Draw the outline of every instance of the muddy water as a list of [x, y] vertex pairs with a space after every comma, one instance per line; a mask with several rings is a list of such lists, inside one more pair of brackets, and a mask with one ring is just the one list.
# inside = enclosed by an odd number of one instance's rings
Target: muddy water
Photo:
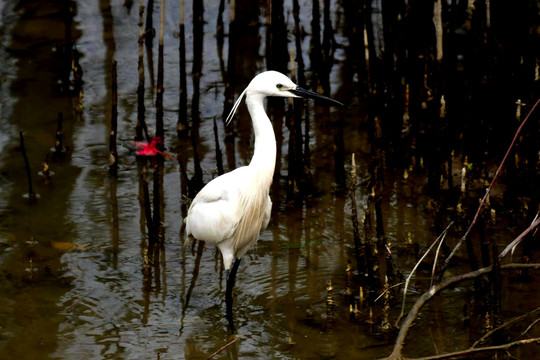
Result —
[[[186, 185], [175, 160], [164, 161], [161, 195], [161, 245], [156, 257], [148, 257], [148, 239], [140, 174], [145, 168], [151, 180], [152, 166], [136, 158], [132, 147], [137, 113], [138, 1], [77, 1], [69, 36], [80, 57], [84, 83], [77, 89], [69, 72], [71, 47], [66, 47], [65, 5], [55, 2], [0, 2], [1, 17], [0, 120], [1, 177], [0, 182], [0, 352], [5, 359], [98, 359], [204, 359], [228, 342], [230, 336], [224, 316], [224, 275], [217, 250], [199, 243], [183, 248], [182, 220], [187, 207]], [[406, 276], [416, 261], [417, 248], [423, 251], [451, 221], [460, 221], [455, 209], [459, 196], [460, 171], [466, 155], [473, 164], [467, 214], [448, 236], [452, 248], [468, 223], [485, 180], [490, 177], [512, 137], [516, 96], [530, 103], [535, 91], [520, 85], [532, 83], [535, 71], [516, 75], [519, 64], [502, 64], [482, 78], [468, 62], [457, 65], [474, 69], [441, 82], [424, 98], [416, 98], [415, 84], [411, 84], [411, 119], [427, 115], [419, 109], [441, 93], [449, 93], [448, 111], [455, 123], [446, 124], [442, 141], [432, 140], [429, 123], [423, 123], [410, 144], [405, 123], [402, 136], [395, 136], [395, 126], [383, 123], [384, 140], [374, 138], [374, 117], [404, 119], [405, 103], [375, 100], [369, 94], [387, 94], [386, 99], [406, 98], [405, 92], [388, 95], [395, 87], [368, 89], [380, 76], [376, 61], [384, 46], [382, 14], [376, 5], [370, 19], [376, 41], [371, 45], [372, 79], [366, 81], [364, 49], [352, 44], [350, 16], [339, 2], [331, 2], [329, 16], [335, 41], [328, 76], [315, 86], [347, 104], [345, 109], [327, 108], [308, 103], [309, 189], [301, 196], [290, 190], [290, 129], [284, 117], [278, 116], [285, 103], [271, 102], [279, 149], [277, 172], [272, 189], [274, 207], [270, 226], [261, 234], [258, 246], [243, 259], [236, 283], [235, 315], [240, 340], [219, 354], [221, 358], [348, 358], [370, 359], [390, 354], [395, 332], [383, 330], [383, 300], [374, 303], [371, 311], [364, 307], [356, 320], [350, 320], [347, 287], [356, 295], [362, 282], [356, 278], [350, 197], [343, 183], [343, 169], [350, 171], [351, 154], [356, 154], [357, 182], [356, 199], [361, 217], [370, 212], [367, 204], [373, 180], [374, 159], [382, 152], [384, 179], [380, 200], [383, 235], [399, 270]], [[216, 118], [218, 142], [225, 170], [248, 164], [253, 144], [248, 114], [243, 107], [234, 121], [235, 141], [226, 141], [223, 117], [228, 38], [220, 49], [216, 28], [220, 2], [205, 1], [201, 59], [195, 44], [192, 3], [186, 4], [184, 14], [186, 32], [188, 119], [198, 124], [198, 142], [177, 138], [176, 127], [179, 112], [179, 3], [166, 2], [164, 45], [164, 116], [166, 149], [183, 157], [189, 177], [195, 176], [194, 151], [198, 156], [205, 184], [219, 173], [213, 123]], [[426, 306], [407, 344], [407, 355], [417, 356], [466, 348], [482, 334], [486, 313], [480, 305], [470, 308], [477, 293], [465, 282]], [[247, 23], [237, 41], [235, 93], [239, 93], [255, 73], [265, 70], [274, 57], [267, 58], [267, 15], [264, 8], [254, 8], [255, 14], [238, 10], [237, 16]], [[536, 170], [521, 178], [511, 200], [504, 196], [511, 182], [495, 189], [494, 201], [500, 206], [499, 220], [489, 233], [501, 248], [524, 229], [528, 214], [524, 207], [534, 209], [538, 204], [538, 190], [530, 189], [538, 175]], [[538, 307], [539, 289], [532, 273], [528, 283], [511, 276], [503, 278], [502, 311], [509, 316]], [[111, 62], [118, 61], [118, 116], [119, 168], [117, 177], [108, 175], [108, 147], [111, 100]], [[158, 57], [157, 38], [144, 50], [146, 118], [150, 132], [154, 133]], [[312, 1], [301, 1], [299, 18], [306, 35], [299, 42], [309, 86], [319, 74], [312, 70]], [[37, 201], [27, 199], [28, 188], [18, 137], [19, 129], [23, 130]], [[440, 174], [444, 163], [433, 165], [432, 148], [455, 155], [452, 172], [453, 188], [448, 190], [448, 175]], [[296, 53], [292, 2], [284, 2], [288, 49]], [[415, 279], [408, 305], [429, 285], [428, 265]], [[55, 135], [59, 113], [63, 115], [64, 152], [54, 155]], [[538, 147], [538, 124], [528, 129], [521, 148]], [[450, 273], [459, 273], [471, 270], [463, 248]], [[399, 313], [399, 291], [390, 299], [390, 323]], [[529, 62], [526, 40], [509, 49]], [[38, 174], [48, 153], [52, 173], [48, 181]], [[333, 283], [334, 316], [327, 315], [328, 284]], [[385, 278], [385, 247], [378, 248], [381, 278]], [[403, 77], [425, 69], [395, 68]], [[153, 21], [158, 29], [159, 4], [154, 5]], [[353, 267], [353, 283], [347, 280], [347, 263]], [[410, 10], [410, 22], [426, 14]], [[404, 36], [414, 37], [421, 31], [413, 26]], [[195, 63], [202, 67], [200, 77], [192, 76]], [[372, 300], [383, 290], [380, 285], [372, 289]], [[226, 9], [222, 17], [227, 30], [230, 15]], [[497, 35], [504, 40], [507, 29], [501, 26]], [[461, 60], [462, 47], [451, 48]], [[501, 114], [492, 124], [489, 116]]]

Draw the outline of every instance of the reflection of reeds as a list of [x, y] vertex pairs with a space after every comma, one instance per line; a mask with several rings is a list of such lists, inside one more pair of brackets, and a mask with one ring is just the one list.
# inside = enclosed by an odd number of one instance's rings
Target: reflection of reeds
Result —
[[327, 288], [326, 289], [327, 292], [326, 297], [326, 318], [329, 325], [335, 321], [335, 311], [336, 305], [334, 293], [334, 288], [333, 288], [331, 280], [330, 280]]
[[182, 307], [182, 315], [181, 322], [183, 327], [183, 321], [185, 317], [187, 308], [188, 308], [191, 296], [195, 287], [199, 274], [200, 265], [203, 251], [205, 246], [205, 241], [192, 241], [193, 247], [197, 242], [197, 252], [193, 268], [192, 277], [187, 291], [184, 298], [184, 296], [181, 298], [185, 300]]
[[153, 250], [151, 247], [161, 242], [161, 227], [164, 208], [164, 205], [162, 201], [163, 193], [163, 159], [159, 156], [154, 157], [156, 158], [149, 160], [153, 169], [153, 186], [152, 201], [150, 200], [150, 196], [148, 182], [145, 175], [146, 171], [141, 174], [141, 179], [143, 190], [143, 200], [144, 212], [147, 226], [149, 242], [149, 253], [151, 254]]
[[162, 156], [156, 156], [153, 163], [153, 214], [152, 219], [154, 228], [154, 232], [156, 236], [158, 242], [161, 242], [162, 236], [162, 223], [164, 207], [163, 198], [163, 172], [164, 162]]
[[143, 201], [142, 205], [144, 206], [143, 211], [144, 209], [145, 220], [147, 227], [148, 233], [149, 243], [153, 243], [156, 239], [155, 228], [152, 217], [152, 212], [150, 198], [148, 182], [143, 174], [140, 179], [141, 179], [143, 194]]
[[114, 269], [118, 269], [118, 256], [120, 251], [119, 247], [120, 243], [120, 236], [119, 213], [118, 208], [117, 185], [117, 179], [113, 177], [109, 177], [109, 196], [111, 217], [110, 221], [111, 235], [112, 265]]
[[338, 119], [336, 125], [336, 131], [334, 134], [334, 161], [335, 171], [334, 169], [335, 179], [336, 183], [339, 189], [345, 189], [346, 187], [345, 155], [344, 128], [344, 118], [342, 114], [338, 114]]
[[141, 251], [143, 258], [143, 268], [142, 266], [143, 279], [144, 309], [142, 322], [146, 324], [149, 314], [150, 294], [153, 289], [157, 294], [160, 291], [162, 282], [160, 269], [163, 267], [163, 280], [165, 283], [165, 248], [163, 244], [164, 230], [162, 226], [162, 220], [164, 216], [163, 187], [163, 157], [158, 155], [148, 160], [148, 163], [153, 170], [153, 184], [152, 201], [150, 198], [149, 186], [147, 178], [147, 159], [143, 157], [138, 159], [140, 187], [142, 191], [142, 198], [140, 201], [141, 211], [144, 215], [147, 230], [148, 240], [147, 244], [143, 241], [141, 244]]
[[112, 67], [112, 92], [111, 115], [111, 122], [109, 140], [109, 172], [113, 175], [117, 175], [118, 163], [118, 156], [116, 143], [117, 135], [117, 115], [118, 117], [117, 104], [118, 100], [117, 93], [117, 64], [116, 60], [113, 60]]
[[23, 133], [20, 129], [19, 134], [20, 146], [24, 161], [28, 184], [28, 196], [30, 200], [30, 201], [34, 201], [36, 198], [36, 194], [33, 189], [31, 175], [31, 171], [24, 143], [24, 138]]
[[53, 157], [54, 160], [58, 160], [63, 158], [65, 154], [65, 151], [63, 135], [63, 113], [59, 112], [61, 113], [58, 113], [57, 128], [55, 135], [55, 143]]
[[383, 305], [382, 314], [381, 331], [388, 331], [392, 328], [389, 321], [390, 305], [389, 301], [390, 297], [388, 278], [389, 277], [385, 276], [383, 286], [383, 290], [384, 294], [383, 297], [384, 301]]
[[358, 273], [362, 274], [366, 272], [366, 265], [365, 256], [361, 253], [362, 249], [365, 249], [365, 244], [362, 243], [360, 236], [360, 230], [358, 218], [358, 213], [356, 201], [357, 182], [356, 169], [355, 155], [353, 152], [351, 160], [351, 173], [350, 180], [351, 178], [349, 193], [351, 200], [351, 205], [352, 209], [351, 214], [353, 229], [353, 236], [354, 244]]

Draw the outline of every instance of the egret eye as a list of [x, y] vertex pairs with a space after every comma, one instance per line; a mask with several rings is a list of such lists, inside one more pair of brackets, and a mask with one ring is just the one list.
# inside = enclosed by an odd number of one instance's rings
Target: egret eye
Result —
[[284, 85], [280, 83], [279, 82], [276, 86], [278, 90], [282, 90], [284, 87]]

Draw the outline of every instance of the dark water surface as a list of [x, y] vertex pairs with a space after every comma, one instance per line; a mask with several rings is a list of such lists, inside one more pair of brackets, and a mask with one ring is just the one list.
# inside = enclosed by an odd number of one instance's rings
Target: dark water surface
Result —
[[[373, 302], [382, 291], [385, 275], [391, 286], [401, 282], [387, 249], [400, 272], [407, 277], [418, 257], [452, 220], [455, 224], [447, 235], [446, 256], [465, 231], [520, 121], [515, 118], [518, 98], [524, 103], [521, 120], [539, 96], [538, 1], [524, 1], [512, 7], [493, 0], [488, 23], [483, 5], [478, 5], [468, 24], [465, 1], [444, 2], [444, 59], [437, 62], [432, 4], [374, 1], [371, 8], [357, 1], [321, 1], [319, 17], [314, 17], [313, 1], [300, 1], [298, 23], [302, 36], [295, 38], [294, 1], [273, 1], [273, 14], [264, 2], [237, 1], [235, 36], [218, 36], [219, 1], [204, 1], [202, 38], [189, 1], [184, 8], [187, 85], [187, 109], [179, 105], [179, 1], [166, 1], [164, 44], [164, 122], [166, 151], [180, 155], [190, 178], [196, 176], [198, 159], [204, 184], [216, 176], [221, 160], [225, 171], [249, 163], [253, 144], [249, 116], [243, 104], [234, 120], [235, 140], [228, 140], [222, 119], [229, 84], [235, 99], [256, 73], [271, 68], [290, 73], [289, 51], [295, 58], [296, 81], [346, 103], [344, 110], [306, 102], [307, 112], [294, 113], [303, 103], [268, 102], [279, 144], [277, 172], [271, 191], [274, 206], [270, 225], [261, 235], [257, 247], [244, 258], [237, 277], [235, 307], [239, 341], [222, 352], [217, 358], [368, 359], [383, 357], [391, 352], [396, 332], [384, 328], [385, 315], [392, 325], [400, 312], [401, 288], [393, 287], [386, 311], [383, 298]], [[152, 163], [136, 157], [133, 148], [137, 110], [139, 14], [138, 1], [21, 1], [0, 1], [0, 357], [4, 359], [204, 359], [228, 342], [230, 334], [224, 316], [225, 279], [218, 250], [196, 243], [183, 249], [182, 221], [189, 203], [188, 187], [176, 159], [165, 160], [155, 193]], [[471, 271], [470, 253], [476, 254], [479, 267], [489, 262], [480, 244], [492, 238], [500, 251], [526, 228], [539, 210], [538, 114], [526, 126], [504, 176], [491, 195], [493, 223], [485, 219], [474, 233], [471, 253], [463, 245], [447, 272], [452, 275]], [[405, 354], [419, 356], [466, 349], [493, 325], [492, 312], [471, 282], [463, 282], [426, 305], [409, 336]], [[500, 312], [505, 320], [539, 307], [540, 291], [538, 273], [505, 272], [502, 278]], [[360, 236], [370, 241], [376, 258], [376, 284], [367, 285], [355, 259], [349, 188], [352, 153], [356, 158]], [[153, 18], [156, 36], [144, 49], [146, 119], [151, 135], [155, 132], [160, 4], [155, 0]], [[141, 173], [149, 179], [151, 199], [160, 196], [161, 245], [149, 255]], [[108, 159], [112, 96], [112, 60], [118, 62], [118, 176], [109, 175]], [[432, 257], [410, 283], [408, 306], [429, 286]], [[29, 201], [24, 162], [19, 144], [19, 129], [23, 131], [37, 201]], [[538, 262], [537, 234], [515, 252], [512, 260]], [[368, 299], [356, 319], [350, 319], [349, 306], [362, 285]], [[53, 152], [59, 113], [63, 116], [64, 153]], [[193, 130], [177, 138], [178, 115], [185, 114]], [[79, 55], [83, 84], [76, 83], [71, 60]], [[39, 173], [47, 156], [53, 173], [47, 181]], [[223, 19], [225, 35], [229, 35], [229, 5], [226, 1]], [[333, 314], [328, 315], [328, 282], [333, 286]], [[468, 169], [466, 193], [460, 194], [462, 168]], [[229, 60], [229, 41], [236, 41], [235, 61]], [[521, 356], [526, 359], [539, 348], [524, 348]], [[214, 138], [214, 119], [217, 125], [218, 151]], [[347, 278], [348, 262], [353, 270]]]

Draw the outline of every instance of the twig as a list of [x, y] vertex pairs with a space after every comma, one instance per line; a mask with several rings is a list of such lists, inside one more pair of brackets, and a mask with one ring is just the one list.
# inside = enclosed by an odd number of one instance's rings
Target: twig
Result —
[[527, 234], [535, 228], [540, 225], [540, 219], [537, 214], [536, 218], [535, 216], [535, 221], [524, 231], [514, 240], [503, 250], [499, 256], [499, 260], [501, 260], [508, 252], [516, 247]]
[[[471, 348], [474, 348], [479, 345], [487, 338], [496, 332], [510, 325], [515, 322], [520, 320], [540, 310], [540, 307], [533, 310], [532, 311], [522, 315], [514, 318], [508, 321], [494, 329], [491, 330], [485, 334], [479, 339], [471, 345]], [[522, 335], [527, 331], [521, 334]]]
[[[433, 261], [432, 271], [430, 285], [431, 287], [433, 284], [435, 271], [440, 249], [444, 241], [445, 237], [443, 237], [439, 243], [439, 245], [438, 245], [435, 253], [435, 257]], [[454, 223], [452, 222], [447, 226], [449, 227]], [[446, 236], [446, 231], [445, 234]]]
[[540, 322], [540, 318], [537, 319], [530, 324], [520, 335], [521, 336], [525, 335], [525, 334], [539, 322]]
[[414, 267], [406, 279], [403, 294], [403, 300], [402, 305], [401, 312], [395, 323], [395, 326], [398, 326], [399, 321], [401, 320], [404, 314], [404, 311], [407, 291], [410, 280], [414, 274], [417, 268], [423, 260], [428, 254], [437, 242], [443, 241], [449, 229], [453, 224], [452, 221], [441, 234], [431, 245], [424, 254], [415, 265]]
[[540, 99], [538, 99], [535, 104], [529, 112], [524, 120], [518, 128], [511, 143], [498, 168], [489, 186], [486, 190], [486, 192], [479, 205], [473, 220], [466, 231], [445, 261], [443, 267], [441, 271], [440, 278], [442, 279], [444, 273], [448, 266], [450, 261], [455, 254], [469, 235], [473, 227], [476, 223], [479, 216], [487, 200], [491, 190], [494, 185], [498, 179], [506, 161], [515, 143], [518, 138], [521, 131], [529, 118], [536, 108], [540, 102]]
[[407, 360], [437, 360], [458, 357], [462, 357], [484, 352], [489, 352], [506, 350], [507, 351], [512, 348], [518, 346], [529, 344], [535, 344], [540, 345], [540, 338], [532, 338], [530, 339], [520, 340], [512, 342], [506, 344], [484, 347], [471, 349], [438, 355], [424, 357], [418, 358], [410, 358]]
[[239, 337], [235, 337], [225, 345], [223, 346], [207, 358], [207, 360], [209, 360], [213, 358], [222, 351], [229, 347], [230, 346], [235, 343], [239, 340]]
[[[392, 354], [386, 358], [388, 360], [401, 359], [403, 354], [401, 354], [409, 328], [411, 328], [421, 309], [432, 297], [442, 290], [455, 283], [476, 278], [492, 271], [493, 266], [491, 264], [490, 266], [479, 269], [478, 270], [448, 278], [441, 282], [429, 288], [425, 293], [420, 296], [412, 307], [402, 324], [396, 340]], [[536, 269], [540, 268], [540, 263], [529, 264], [511, 263], [509, 264], [501, 265], [501, 270], [522, 269]]]
[[378, 301], [383, 295], [391, 289], [395, 287], [399, 286], [403, 284], [403, 282], [401, 282], [396, 284], [395, 284], [391, 286], [386, 289], [373, 301], [374, 303]]

